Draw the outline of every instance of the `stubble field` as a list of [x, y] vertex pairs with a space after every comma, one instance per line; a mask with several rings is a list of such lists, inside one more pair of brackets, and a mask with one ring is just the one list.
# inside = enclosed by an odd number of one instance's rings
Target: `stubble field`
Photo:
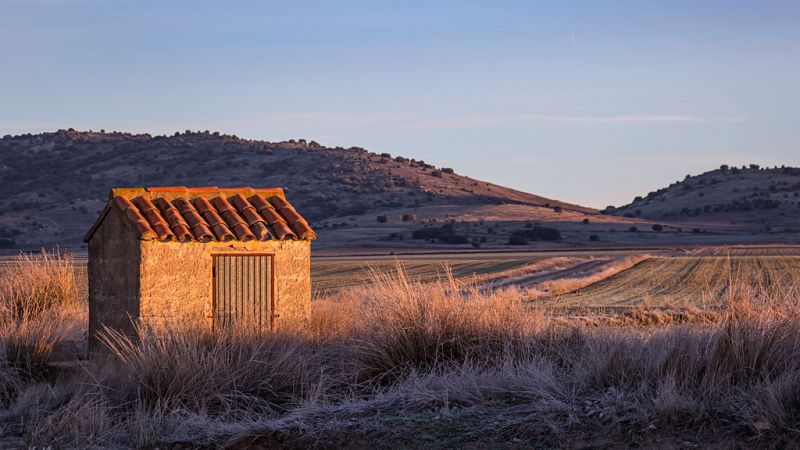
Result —
[[567, 307], [593, 306], [602, 307], [615, 307], [634, 306], [644, 303], [654, 307], [672, 307], [686, 303], [703, 309], [724, 307], [724, 300], [734, 285], [747, 285], [758, 291], [782, 291], [775, 293], [783, 296], [796, 294], [795, 288], [800, 282], [800, 256], [735, 256], [721, 255], [717, 256], [691, 256], [650, 258], [625, 271], [581, 289], [553, 299], [549, 305]]

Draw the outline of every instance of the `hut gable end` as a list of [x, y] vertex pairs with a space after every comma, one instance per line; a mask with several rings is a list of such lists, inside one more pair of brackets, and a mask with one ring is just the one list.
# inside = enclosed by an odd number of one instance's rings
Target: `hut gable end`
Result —
[[138, 318], [140, 307], [140, 277], [142, 249], [139, 241], [131, 231], [130, 226], [119, 211], [111, 209], [104, 213], [104, 220], [98, 222], [88, 246], [90, 257], [88, 262], [89, 292], [89, 306], [90, 352], [98, 347], [97, 331], [102, 331], [103, 327], [107, 326], [131, 336], [135, 333], [133, 324]]

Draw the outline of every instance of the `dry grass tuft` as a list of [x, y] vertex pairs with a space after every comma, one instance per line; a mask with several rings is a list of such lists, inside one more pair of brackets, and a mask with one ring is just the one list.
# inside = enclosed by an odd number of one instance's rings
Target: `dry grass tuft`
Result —
[[39, 256], [21, 254], [15, 259], [13, 264], [0, 269], [0, 317], [21, 321], [38, 316], [54, 308], [81, 306], [85, 303], [87, 290], [85, 280], [76, 268], [72, 255], [56, 251], [48, 252], [43, 250]]
[[[716, 311], [715, 320], [687, 325], [677, 324], [646, 305], [631, 312], [631, 321], [660, 325], [655, 327], [592, 327], [560, 322], [523, 302], [524, 294], [516, 290], [486, 290], [447, 277], [435, 283], [417, 283], [400, 270], [393, 274], [376, 274], [371, 286], [339, 293], [337, 298], [315, 301], [313, 319], [306, 329], [264, 334], [216, 334], [188, 327], [158, 332], [140, 329], [135, 339], [107, 330], [104, 340], [111, 353], [108, 359], [96, 359], [72, 378], [31, 382], [18, 376], [0, 385], [0, 394], [11, 392], [2, 415], [24, 425], [27, 445], [92, 446], [275, 446], [300, 447], [363, 446], [380, 438], [388, 447], [455, 447], [482, 440], [487, 446], [522, 439], [563, 447], [579, 444], [587, 430], [603, 430], [603, 439], [645, 442], [667, 436], [713, 444], [721, 437], [750, 439], [757, 444], [796, 442], [800, 437], [800, 313], [791, 294], [777, 300], [771, 293], [740, 287], [731, 290], [728, 309]], [[707, 440], [685, 431], [699, 428], [715, 431]]]
[[135, 395], [142, 406], [201, 411], [214, 415], [224, 414], [228, 411], [256, 411], [262, 414], [273, 414], [314, 397], [322, 377], [309, 367], [314, 355], [301, 337], [292, 334], [238, 335], [215, 334], [209, 331], [184, 329], [156, 334], [140, 329], [136, 340], [108, 329], [102, 339], [130, 380], [129, 395]]
[[381, 383], [392, 382], [410, 372], [435, 370], [446, 365], [468, 361], [481, 364], [488, 364], [508, 353], [518, 351], [521, 343], [540, 326], [541, 316], [528, 311], [524, 305], [522, 295], [515, 289], [496, 291], [483, 290], [476, 285], [466, 285], [457, 281], [451, 276], [437, 283], [425, 284], [411, 282], [402, 270], [398, 270], [396, 275], [378, 275], [371, 289], [360, 296], [360, 323], [350, 345], [355, 348], [354, 363], [359, 366], [358, 380]]
[[0, 396], [0, 405], [10, 403], [19, 392], [19, 386], [29, 381], [46, 379], [51, 373], [49, 365], [53, 353], [59, 343], [68, 340], [85, 340], [87, 320], [85, 272], [75, 266], [72, 255], [42, 251], [41, 256], [19, 255], [13, 265], [0, 269], [0, 392], [6, 392], [9, 396]]

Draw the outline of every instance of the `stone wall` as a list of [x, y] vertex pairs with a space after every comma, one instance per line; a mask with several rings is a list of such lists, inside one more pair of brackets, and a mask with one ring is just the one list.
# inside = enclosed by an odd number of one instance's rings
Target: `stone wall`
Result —
[[167, 324], [174, 327], [179, 325], [192, 326], [200, 325], [210, 327], [212, 315], [211, 303], [212, 271], [212, 262], [207, 246], [211, 244], [195, 243], [162, 242], [152, 240], [141, 242], [142, 253], [141, 276], [141, 321], [143, 325], [155, 327]]
[[88, 243], [90, 256], [88, 264], [89, 288], [89, 352], [93, 353], [103, 347], [96, 339], [104, 324], [129, 335], [134, 335], [133, 320], [139, 319], [139, 297], [140, 242], [116, 208], [110, 208], [107, 215]]
[[310, 245], [310, 241], [275, 241], [275, 253], [274, 260], [276, 289], [275, 310], [278, 316], [275, 320], [275, 329], [298, 326], [310, 318], [311, 310]]
[[141, 288], [141, 320], [144, 325], [156, 327], [164, 326], [201, 325], [209, 328], [213, 325], [212, 284], [212, 255], [228, 252], [253, 252], [273, 254], [273, 269], [275, 273], [274, 305], [276, 314], [275, 327], [302, 324], [310, 315], [311, 286], [310, 275], [310, 241], [280, 241], [270, 241], [190, 243], [142, 241]]

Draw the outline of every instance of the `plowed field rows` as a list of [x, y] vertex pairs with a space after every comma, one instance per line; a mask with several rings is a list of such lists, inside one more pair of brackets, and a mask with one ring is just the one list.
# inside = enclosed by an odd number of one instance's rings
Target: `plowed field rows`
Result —
[[[507, 257], [496, 259], [416, 259], [404, 260], [400, 262], [410, 279], [426, 282], [433, 281], [444, 277], [448, 268], [456, 278], [460, 278], [501, 272], [514, 269], [544, 258], [511, 258]], [[312, 283], [314, 290], [317, 295], [333, 292], [343, 288], [361, 285], [370, 281], [373, 272], [390, 272], [396, 270], [398, 262], [385, 259], [361, 262], [338, 262], [316, 261], [312, 262]]]
[[800, 256], [687, 256], [683, 257], [661, 257], [645, 260], [632, 268], [575, 292], [548, 301], [555, 306], [572, 307], [617, 307], [632, 306], [645, 302], [654, 307], [670, 307], [687, 304], [703, 307], [712, 307], [721, 303], [731, 287], [749, 286], [759, 292], [769, 292], [778, 288], [786, 292], [800, 286]]
[[800, 247], [796, 246], [764, 246], [756, 247], [711, 247], [692, 250], [686, 253], [695, 256], [800, 256]]

